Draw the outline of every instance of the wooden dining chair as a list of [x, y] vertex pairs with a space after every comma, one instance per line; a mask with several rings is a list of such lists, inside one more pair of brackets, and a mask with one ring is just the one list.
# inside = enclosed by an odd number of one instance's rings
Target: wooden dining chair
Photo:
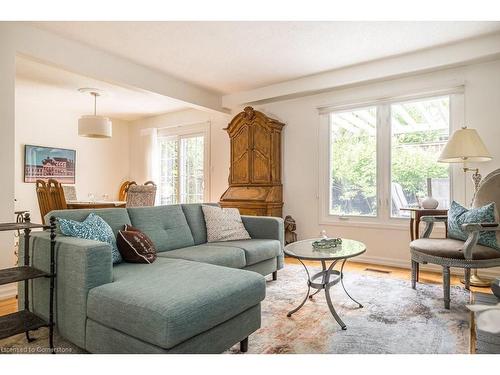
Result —
[[49, 179], [47, 183], [51, 200], [52, 206], [53, 204], [52, 210], [58, 210], [67, 209], [67, 206], [63, 188], [60, 182], [54, 179]]
[[122, 183], [119, 190], [118, 199], [120, 201], [125, 201], [127, 200], [127, 196], [128, 188], [132, 185], [136, 185], [136, 182], [134, 181], [129, 181], [127, 180]]
[[36, 180], [35, 184], [37, 197], [39, 206], [42, 223], [45, 224], [45, 220], [44, 219], [46, 214], [52, 210], [51, 195], [50, 197], [49, 189], [45, 181], [41, 180]]

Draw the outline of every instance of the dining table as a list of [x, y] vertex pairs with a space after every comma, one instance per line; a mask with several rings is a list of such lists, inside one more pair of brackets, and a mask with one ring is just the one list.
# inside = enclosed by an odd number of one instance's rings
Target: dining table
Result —
[[122, 208], [126, 207], [126, 201], [118, 201], [92, 200], [94, 201], [89, 200], [85, 201], [77, 200], [70, 200], [66, 201], [67, 209], [87, 209], [110, 208]]

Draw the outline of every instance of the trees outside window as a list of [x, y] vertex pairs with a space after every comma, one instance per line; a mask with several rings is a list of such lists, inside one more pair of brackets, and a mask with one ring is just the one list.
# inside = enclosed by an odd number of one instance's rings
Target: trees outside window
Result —
[[[449, 167], [436, 161], [448, 139], [450, 128], [450, 96], [445, 96], [402, 102], [384, 103], [379, 105], [345, 111], [333, 111], [329, 117], [329, 215], [377, 217], [380, 201], [386, 201], [391, 217], [405, 217], [400, 208], [418, 205], [420, 199], [428, 195], [435, 197], [440, 203], [440, 208], [448, 208], [450, 196]], [[388, 176], [389, 182], [384, 184], [379, 176]], [[381, 137], [390, 138], [390, 142], [384, 141]], [[389, 115], [380, 117], [379, 112]], [[383, 157], [377, 157], [379, 152]]]
[[406, 206], [417, 206], [422, 198], [430, 194], [438, 200], [441, 208], [449, 208], [449, 165], [437, 163], [438, 158], [448, 139], [450, 126], [449, 117], [450, 109], [448, 96], [444, 97], [427, 99], [409, 102], [391, 104], [391, 166], [392, 200], [391, 215], [396, 218], [408, 213], [399, 211], [397, 195], [398, 191], [403, 193], [401, 198]]
[[346, 112], [333, 113], [331, 117], [330, 134], [330, 164], [331, 168], [330, 205], [330, 213], [336, 215], [376, 216], [377, 210], [377, 194], [376, 183], [377, 179], [376, 134], [376, 107], [369, 108]]

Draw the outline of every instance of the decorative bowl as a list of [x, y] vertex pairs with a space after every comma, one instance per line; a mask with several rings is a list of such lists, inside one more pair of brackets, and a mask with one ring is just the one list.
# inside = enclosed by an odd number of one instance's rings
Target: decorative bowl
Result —
[[326, 238], [328, 239], [323, 239], [312, 242], [312, 246], [315, 250], [328, 249], [336, 248], [338, 246], [342, 244], [342, 239], [340, 238]]

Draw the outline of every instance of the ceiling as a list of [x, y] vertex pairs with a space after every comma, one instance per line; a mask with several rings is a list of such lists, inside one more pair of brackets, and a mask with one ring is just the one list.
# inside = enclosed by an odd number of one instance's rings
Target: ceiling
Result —
[[225, 94], [252, 89], [317, 73], [449, 43], [486, 34], [500, 31], [500, 22], [356, 22], [342, 22], [338, 21], [320, 22], [193, 22], [36, 22], [35, 26], [52, 31], [65, 37], [82, 42], [192, 83]]
[[34, 95], [36, 100], [40, 100], [40, 89], [44, 93], [43, 97], [50, 98], [54, 100], [63, 100], [65, 110], [83, 114], [91, 114], [93, 110], [93, 98], [88, 94], [79, 93], [78, 88], [90, 87], [99, 89], [104, 91], [104, 96], [97, 100], [97, 110], [98, 114], [127, 121], [131, 121], [142, 118], [180, 110], [188, 108], [186, 104], [180, 101], [154, 93], [134, 88], [125, 87], [97, 80], [24, 58], [18, 57], [16, 61], [16, 89], [30, 89], [23, 92], [30, 92]]

